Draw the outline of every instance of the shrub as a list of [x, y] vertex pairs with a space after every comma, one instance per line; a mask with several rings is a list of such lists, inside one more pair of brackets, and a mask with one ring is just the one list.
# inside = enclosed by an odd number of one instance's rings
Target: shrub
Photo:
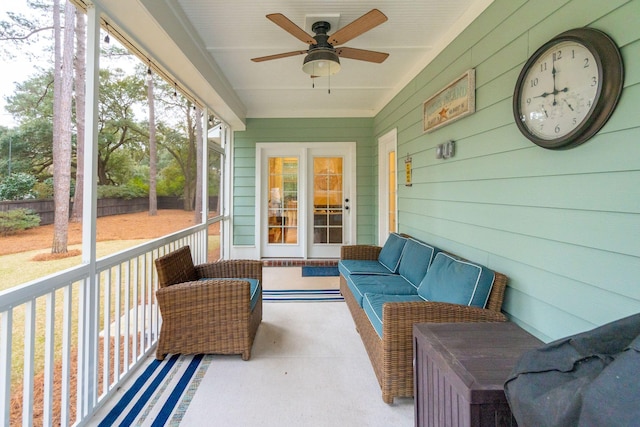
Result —
[[34, 176], [24, 173], [13, 173], [0, 184], [0, 200], [20, 200], [30, 198], [35, 198], [32, 190], [36, 182], [36, 178]]
[[148, 195], [148, 191], [134, 186], [124, 185], [120, 186], [98, 186], [98, 199], [107, 198], [115, 198], [126, 199], [126, 200], [140, 197], [144, 197]]
[[53, 199], [54, 194], [52, 182], [50, 180], [46, 180], [43, 182], [38, 182], [34, 185], [33, 190], [34, 195], [38, 199]]
[[12, 234], [14, 234], [19, 231], [25, 230], [39, 226], [40, 222], [40, 218], [38, 214], [31, 210], [27, 209], [16, 209], [8, 211], [0, 211], [0, 235], [5, 236]]

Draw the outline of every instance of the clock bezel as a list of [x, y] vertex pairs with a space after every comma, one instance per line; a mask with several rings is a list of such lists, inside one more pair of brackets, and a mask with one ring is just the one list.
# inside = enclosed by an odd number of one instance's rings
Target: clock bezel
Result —
[[[568, 149], [584, 143], [597, 133], [608, 120], [615, 109], [621, 94], [624, 80], [624, 70], [622, 58], [615, 42], [606, 34], [599, 30], [585, 27], [569, 30], [556, 36], [544, 44], [531, 55], [521, 70], [516, 83], [513, 99], [513, 114], [517, 125], [522, 134], [538, 146], [548, 149]], [[595, 59], [598, 70], [599, 80], [594, 102], [590, 110], [582, 121], [570, 132], [560, 137], [553, 139], [542, 139], [530, 131], [525, 122], [521, 120], [521, 97], [523, 93], [523, 84], [529, 71], [541, 57], [555, 46], [566, 41], [570, 41], [580, 44], [590, 51]]]

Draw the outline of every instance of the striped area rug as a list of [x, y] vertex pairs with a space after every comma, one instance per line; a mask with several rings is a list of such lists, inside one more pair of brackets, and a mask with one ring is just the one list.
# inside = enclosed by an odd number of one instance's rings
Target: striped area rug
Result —
[[174, 355], [163, 361], [153, 360], [143, 373], [102, 421], [98, 426], [175, 426], [179, 425], [212, 359], [212, 355]]
[[317, 290], [263, 290], [263, 301], [268, 302], [323, 302], [344, 301], [344, 299], [340, 293], [339, 289], [319, 289]]

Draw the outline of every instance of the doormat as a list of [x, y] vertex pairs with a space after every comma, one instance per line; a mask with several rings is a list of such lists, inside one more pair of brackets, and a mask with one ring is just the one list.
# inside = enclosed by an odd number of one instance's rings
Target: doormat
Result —
[[317, 290], [263, 290], [263, 301], [266, 302], [339, 302], [344, 301], [339, 289], [319, 289]]
[[318, 277], [339, 276], [339, 271], [337, 266], [302, 266], [302, 277]]

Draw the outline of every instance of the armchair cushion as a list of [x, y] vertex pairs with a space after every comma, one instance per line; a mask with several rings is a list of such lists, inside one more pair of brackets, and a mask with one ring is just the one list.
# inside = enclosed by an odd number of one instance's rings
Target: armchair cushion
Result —
[[378, 261], [386, 267], [393, 273], [397, 271], [404, 246], [407, 240], [405, 237], [403, 237], [396, 233], [391, 233], [381, 250], [379, 256]]
[[442, 252], [437, 253], [431, 266], [418, 288], [418, 294], [426, 300], [473, 306], [484, 308], [487, 302], [492, 289], [495, 277], [495, 272], [485, 267]]

